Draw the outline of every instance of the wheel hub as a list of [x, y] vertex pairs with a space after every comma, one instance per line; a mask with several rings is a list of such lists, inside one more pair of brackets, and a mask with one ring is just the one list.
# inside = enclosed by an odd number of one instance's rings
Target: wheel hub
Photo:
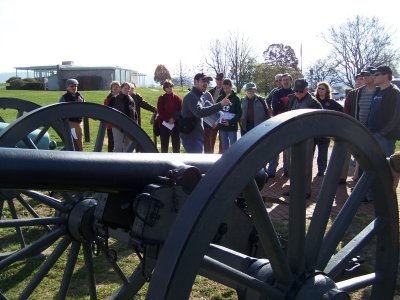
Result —
[[84, 199], [76, 204], [71, 210], [68, 220], [68, 228], [70, 233], [73, 238], [81, 242], [93, 242], [96, 236], [95, 232], [93, 228], [94, 216], [94, 212], [97, 205], [97, 201], [93, 199]]
[[297, 278], [295, 282], [292, 285], [286, 297], [288, 299], [323, 299], [348, 300], [350, 299], [349, 295], [345, 292], [338, 289], [334, 281], [322, 272], [315, 271], [317, 272], [305, 272]]

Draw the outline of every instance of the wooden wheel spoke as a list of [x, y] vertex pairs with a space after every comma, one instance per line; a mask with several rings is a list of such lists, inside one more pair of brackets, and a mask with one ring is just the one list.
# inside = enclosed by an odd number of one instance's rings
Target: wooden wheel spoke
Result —
[[95, 152], [101, 152], [104, 143], [106, 128], [107, 124], [105, 122], [101, 121], [99, 126], [95, 142], [94, 151]]
[[378, 280], [379, 280], [376, 275], [376, 273], [371, 273], [365, 275], [354, 277], [350, 279], [342, 281], [337, 282], [336, 284], [338, 287], [338, 289], [348, 292], [352, 292], [371, 285]]
[[[141, 261], [139, 264], [131, 275], [128, 279], [128, 283], [120, 287], [110, 298], [110, 300], [123, 299], [132, 299], [139, 291], [148, 280], [147, 276], [144, 274], [143, 265]], [[154, 269], [154, 264], [153, 267]]]
[[9, 266], [17, 261], [21, 260], [32, 255], [32, 253], [37, 253], [42, 251], [47, 248], [51, 245], [58, 239], [66, 233], [66, 229], [61, 227], [53, 230], [49, 233], [43, 236], [31, 244], [15, 252], [9, 256], [0, 261], [0, 271], [4, 268]]
[[284, 299], [284, 294], [280, 291], [271, 285], [249, 275], [231, 267], [222, 263], [219, 261], [209, 257], [205, 256], [202, 264], [202, 268], [208, 272], [225, 278], [232, 282], [236, 283], [238, 285], [258, 292], [262, 295], [266, 297], [270, 297], [274, 299]]
[[253, 179], [243, 192], [245, 199], [252, 215], [253, 221], [264, 249], [268, 256], [278, 282], [288, 284], [292, 281], [293, 277], [288, 264], [285, 254], [279, 241], [279, 239], [265, 206], [261, 195], [256, 183]]
[[65, 299], [71, 280], [72, 276], [77, 260], [81, 244], [79, 242], [73, 241], [71, 247], [67, 260], [65, 269], [61, 283], [60, 288], [60, 290], [57, 296], [57, 299]]
[[69, 237], [64, 237], [54, 250], [51, 255], [47, 258], [45, 262], [34, 276], [22, 293], [20, 296], [21, 299], [28, 299], [29, 297], [35, 289], [40, 283], [54, 265], [67, 248], [71, 241]]
[[21, 193], [33, 198], [50, 207], [60, 212], [64, 212], [64, 213], [68, 212], [68, 208], [65, 207], [60, 200], [32, 190], [25, 190]]
[[331, 277], [334, 278], [345, 268], [351, 258], [356, 256], [356, 255], [367, 243], [371, 241], [384, 226], [385, 222], [379, 219], [375, 219], [356, 236], [344, 247], [339, 251], [336, 255], [332, 256], [324, 271], [326, 273]]
[[88, 286], [90, 297], [90, 299], [95, 300], [97, 299], [96, 283], [94, 273], [94, 266], [92, 252], [90, 245], [86, 243], [83, 244], [83, 250], [84, 256], [85, 266], [87, 273], [87, 278]]
[[63, 119], [62, 122], [62, 132], [64, 144], [64, 148], [65, 150], [74, 151], [75, 149], [75, 147], [73, 139], [71, 132], [71, 129], [67, 119]]
[[288, 242], [288, 248], [287, 253], [290, 267], [293, 273], [298, 273], [302, 271], [304, 267], [305, 247], [305, 236], [306, 228], [305, 224], [306, 214], [306, 194], [309, 193], [307, 185], [311, 184], [311, 177], [310, 170], [311, 166], [310, 155], [311, 140], [306, 140], [292, 146], [291, 151], [290, 187], [289, 223]]
[[[18, 220], [18, 216], [15, 207], [14, 202], [11, 200], [7, 200], [8, 206], [12, 217], [14, 221]], [[21, 228], [18, 226], [15, 227], [15, 228], [18, 238], [20, 244], [22, 248], [26, 246], [26, 244]], [[3, 220], [3, 221], [0, 222], [8, 222]]]
[[345, 158], [347, 154], [347, 145], [342, 142], [336, 142], [334, 146], [327, 171], [317, 199], [317, 203], [315, 207], [310, 225], [307, 233], [305, 253], [306, 257], [306, 269], [314, 269], [316, 264], [321, 245], [330, 216], [335, 195], [336, 195], [337, 186], [342, 171]]
[[334, 253], [337, 247], [351, 223], [359, 207], [361, 202], [372, 183], [375, 178], [375, 173], [369, 172], [364, 172], [348, 199], [343, 206], [321, 243], [317, 266], [318, 269], [324, 269], [329, 260]]
[[66, 221], [65, 218], [61, 217], [48, 217], [46, 218], [31, 218], [8, 220], [0, 220], [0, 228], [17, 227], [28, 226], [49, 225], [55, 225], [64, 223]]
[[27, 137], [22, 138], [22, 140], [26, 147], [30, 149], [36, 149], [36, 150], [38, 149], [34, 142], [32, 140], [29, 136], [25, 136]]
[[50, 127], [50, 125], [45, 125], [36, 136], [34, 140], [35, 145], [37, 145], [42, 138], [47, 132]]

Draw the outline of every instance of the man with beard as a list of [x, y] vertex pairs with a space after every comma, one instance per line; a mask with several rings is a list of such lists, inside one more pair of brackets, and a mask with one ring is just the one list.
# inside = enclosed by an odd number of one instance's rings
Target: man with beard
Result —
[[194, 78], [194, 85], [190, 92], [183, 98], [181, 114], [182, 118], [186, 119], [191, 118], [193, 119], [195, 124], [193, 129], [189, 132], [181, 132], [180, 135], [182, 143], [186, 153], [202, 153], [204, 146], [204, 131], [202, 118], [205, 117], [210, 116], [220, 111], [225, 106], [230, 104], [229, 99], [225, 98], [218, 103], [206, 107], [206, 102], [207, 100], [204, 95], [208, 87], [209, 82], [213, 80], [211, 77], [203, 73], [197, 73]]

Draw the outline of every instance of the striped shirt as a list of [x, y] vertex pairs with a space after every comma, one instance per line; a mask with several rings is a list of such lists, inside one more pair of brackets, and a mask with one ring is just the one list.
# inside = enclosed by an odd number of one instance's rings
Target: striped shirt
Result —
[[370, 111], [371, 102], [376, 90], [375, 87], [372, 91], [368, 90], [368, 86], [364, 86], [360, 92], [361, 92], [360, 98], [359, 101], [359, 109], [358, 118], [361, 123], [365, 126], [366, 126], [368, 120], [368, 116]]

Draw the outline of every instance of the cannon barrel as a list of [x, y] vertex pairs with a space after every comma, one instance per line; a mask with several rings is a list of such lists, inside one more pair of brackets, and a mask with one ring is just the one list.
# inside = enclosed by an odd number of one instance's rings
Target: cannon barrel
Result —
[[[119, 191], [146, 185], [154, 181], [160, 176], [166, 176], [170, 170], [183, 165], [190, 165], [198, 168], [204, 174], [220, 157], [220, 155], [188, 154], [133, 153], [97, 153], [61, 151], [35, 151], [24, 149], [0, 148], [0, 188], [7, 189], [38, 189], [86, 191], [90, 190], [97, 191]], [[22, 173], [24, 178], [20, 177]]]

